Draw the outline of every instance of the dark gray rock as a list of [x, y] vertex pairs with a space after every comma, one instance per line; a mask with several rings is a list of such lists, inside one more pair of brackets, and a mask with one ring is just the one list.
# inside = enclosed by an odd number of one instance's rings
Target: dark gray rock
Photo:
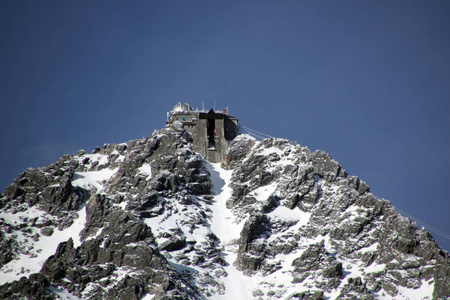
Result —
[[249, 217], [245, 223], [240, 234], [237, 264], [238, 268], [245, 271], [254, 271], [260, 268], [264, 259], [265, 242], [259, 238], [268, 230], [268, 220], [266, 216], [260, 213]]
[[297, 293], [290, 295], [287, 299], [293, 300], [293, 299], [312, 300], [321, 300], [325, 299], [323, 291], [306, 291], [308, 292], [303, 292]]
[[362, 281], [360, 276], [355, 278], [348, 278], [346, 283], [343, 287], [339, 296], [337, 297], [340, 299], [358, 299], [371, 300], [375, 299], [373, 295], [370, 292], [370, 291]]
[[445, 259], [440, 259], [437, 264], [433, 276], [435, 281], [435, 285], [433, 293], [433, 299], [444, 299], [450, 297], [450, 280], [448, 280], [450, 277], [450, 263], [447, 254]]
[[331, 266], [324, 269], [323, 274], [325, 277], [329, 277], [342, 278], [343, 274], [342, 267], [342, 263], [340, 262], [333, 262]]
[[255, 143], [255, 140], [250, 137], [244, 136], [239, 136], [233, 140], [230, 144], [227, 152], [226, 159], [224, 163], [224, 167], [229, 168], [233, 168], [248, 154]]
[[52, 227], [45, 227], [41, 229], [40, 232], [41, 234], [45, 236], [49, 236], [53, 235], [54, 231]]
[[323, 281], [317, 283], [319, 287], [329, 290], [338, 286], [343, 275], [342, 264], [326, 251], [323, 243], [310, 245], [302, 254], [301, 256], [297, 258], [292, 262], [292, 266], [294, 266], [294, 272], [293, 274], [295, 282], [302, 282], [307, 276], [315, 276], [322, 274], [324, 277]]
[[157, 205], [158, 201], [158, 195], [156, 191], [150, 190], [148, 191], [144, 191], [144, 193], [139, 197], [128, 202], [127, 207], [126, 205], [126, 210], [135, 210], [140, 211], [152, 208]]
[[162, 252], [164, 250], [170, 252], [183, 249], [186, 245], [186, 237], [182, 236], [183, 237], [172, 236], [170, 239], [160, 245], [159, 248]]
[[32, 274], [27, 278], [23, 277], [17, 281], [11, 283], [7, 283], [1, 286], [0, 287], [0, 298], [3, 299], [19, 300], [26, 299], [40, 299], [47, 300], [56, 299], [56, 297], [49, 293], [48, 289], [50, 285], [48, 279], [40, 273]]
[[[107, 198], [94, 197], [86, 208], [88, 222], [95, 217], [102, 217], [104, 221], [104, 228], [96, 238], [85, 242], [79, 247], [75, 249], [71, 240], [60, 244], [55, 254], [48, 259], [42, 268], [41, 273], [48, 278], [52, 284], [61, 286], [77, 296], [82, 296], [84, 288], [90, 283], [96, 285], [100, 283], [113, 288], [106, 290], [99, 286], [89, 295], [89, 299], [125, 299], [140, 298], [151, 291], [151, 286], [160, 286], [164, 286], [167, 292], [177, 287], [181, 289], [170, 293], [187, 296], [196, 294], [181, 281], [178, 274], [172, 269], [164, 258], [156, 249], [150, 229], [138, 219], [128, 213], [110, 208], [105, 210]], [[122, 267], [132, 268], [141, 272], [131, 274], [118, 282], [109, 279], [116, 269]]]
[[332, 159], [330, 155], [323, 151], [319, 150], [312, 153], [311, 152], [312, 160], [315, 169], [315, 173], [330, 180], [334, 180], [338, 177], [345, 177], [346, 175], [345, 171], [339, 163]]

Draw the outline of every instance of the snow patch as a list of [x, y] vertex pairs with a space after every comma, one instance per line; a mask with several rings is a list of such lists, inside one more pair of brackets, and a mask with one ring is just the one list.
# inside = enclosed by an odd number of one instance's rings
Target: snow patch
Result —
[[[2, 267], [1, 269], [0, 284], [14, 281], [19, 279], [26, 274], [30, 274], [39, 272], [45, 262], [50, 256], [54, 254], [59, 244], [66, 241], [72, 237], [75, 248], [81, 245], [81, 239], [79, 234], [84, 227], [86, 222], [86, 216], [85, 205], [78, 212], [78, 217], [71, 226], [61, 231], [55, 229], [54, 233], [50, 236], [40, 235], [38, 241], [30, 241], [30, 239], [20, 234], [23, 234], [17, 230], [16, 233], [22, 236], [17, 237], [26, 243], [26, 247], [30, 249], [29, 254], [25, 254], [21, 253], [18, 257]], [[7, 222], [11, 224], [19, 217], [10, 213], [1, 213], [0, 217], [4, 218]], [[46, 213], [32, 208], [30, 210], [33, 215], [43, 215]], [[39, 229], [34, 227], [29, 227], [35, 234], [39, 233]]]
[[258, 155], [266, 156], [270, 155], [274, 153], [281, 157], [284, 151], [278, 148], [274, 147], [269, 147], [271, 148], [265, 148], [258, 153]]
[[50, 285], [49, 290], [59, 298], [57, 299], [68, 300], [80, 300], [80, 298], [74, 295], [63, 289], [57, 288], [53, 286], [51, 286]]
[[213, 185], [215, 197], [214, 198], [214, 203], [210, 207], [212, 211], [213, 218], [211, 222], [211, 229], [220, 240], [222, 245], [226, 245], [240, 238], [240, 234], [243, 224], [242, 222], [237, 221], [232, 211], [226, 208], [226, 201], [231, 198], [231, 188], [229, 184], [231, 180], [231, 175], [232, 171], [221, 168], [220, 164], [214, 164], [208, 163], [207, 168], [211, 175], [211, 180]]
[[148, 164], [144, 164], [139, 168], [137, 169], [139, 174], [145, 175], [148, 181], [152, 176], [152, 170], [151, 165], [147, 163]]
[[267, 214], [270, 218], [277, 219], [283, 221], [298, 221], [297, 226], [298, 227], [300, 227], [307, 224], [312, 213], [308, 213], [303, 211], [298, 208], [291, 209], [285, 206], [281, 205], [280, 205], [273, 211]]
[[275, 191], [277, 187], [277, 186], [276, 182], [273, 183], [268, 185], [262, 186], [256, 189], [252, 192], [255, 196], [255, 198], [259, 201], [263, 201], [269, 198]]
[[434, 291], [434, 281], [432, 277], [428, 281], [422, 280], [422, 284], [420, 288], [416, 289], [410, 289], [401, 286], [397, 287], [398, 293], [398, 295], [394, 298], [397, 299], [431, 299], [433, 298], [429, 295], [432, 295]]
[[104, 188], [104, 184], [117, 172], [119, 168], [114, 169], [104, 169], [99, 171], [81, 172], [75, 172], [73, 178], [72, 182], [72, 186], [76, 187], [80, 187], [89, 190], [93, 190], [97, 193], [102, 192]]
[[223, 252], [228, 265], [224, 268], [228, 275], [219, 279], [225, 284], [225, 293], [222, 295], [213, 295], [207, 299], [253, 299], [252, 292], [257, 286], [257, 279], [243, 275], [241, 271], [237, 270], [233, 263], [237, 257], [235, 241], [239, 239], [243, 223], [237, 223], [231, 210], [226, 208], [226, 202], [231, 196], [231, 189], [229, 186], [232, 171], [222, 169], [219, 163], [215, 164], [207, 163], [208, 172], [210, 172], [215, 194], [214, 202], [210, 207], [212, 211], [211, 231], [219, 238], [221, 244], [224, 248]]

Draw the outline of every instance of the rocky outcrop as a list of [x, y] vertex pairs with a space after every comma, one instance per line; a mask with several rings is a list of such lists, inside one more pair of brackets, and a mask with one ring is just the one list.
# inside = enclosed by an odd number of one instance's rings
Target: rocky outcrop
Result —
[[[147, 294], [155, 294], [156, 298], [162, 298], [163, 294], [174, 298], [178, 297], [185, 298], [195, 297], [195, 292], [183, 281], [175, 270], [170, 266], [165, 258], [159, 253], [150, 229], [138, 219], [129, 213], [113, 209], [102, 218], [106, 225], [95, 239], [86, 240], [80, 247], [74, 248], [72, 239], [59, 245], [56, 253], [47, 260], [43, 266], [41, 272], [53, 285], [62, 287], [72, 294], [82, 298], [97, 299], [138, 299]], [[101, 203], [95, 203], [96, 209], [85, 208], [92, 217], [97, 216]], [[124, 271], [127, 276], [120, 276]]]
[[47, 278], [39, 273], [35, 273], [37, 274], [32, 274], [28, 277], [23, 277], [19, 280], [11, 283], [7, 283], [0, 288], [0, 298], [3, 299], [19, 300], [26, 299], [37, 299], [50, 300], [55, 299], [55, 295], [50, 294], [49, 291], [50, 284]]
[[[3, 286], [0, 290], [11, 297], [44, 297], [52, 298], [51, 286], [78, 297], [93, 299], [138, 299], [149, 293], [157, 299], [196, 298], [197, 292], [169, 263], [159, 251], [176, 251], [187, 247], [186, 236], [182, 233], [159, 245], [145, 219], [162, 215], [173, 208], [177, 197], [185, 205], [195, 205], [189, 194], [196, 195], [211, 194], [211, 183], [203, 159], [192, 151], [191, 136], [181, 128], [168, 127], [150, 138], [131, 141], [125, 144], [108, 144], [90, 154], [80, 150], [76, 155], [62, 157], [58, 162], [47, 167], [25, 171], [5, 191], [0, 202], [5, 212], [15, 214], [37, 208], [41, 215], [31, 220], [23, 216], [21, 224], [12, 224], [0, 219], [1, 236], [1, 265], [5, 265], [23, 255], [33, 255], [17, 240], [16, 230], [22, 230], [21, 235], [38, 240], [40, 236], [52, 236], [56, 230], [68, 228], [85, 211], [85, 225], [80, 233], [81, 245], [75, 248], [73, 237], [59, 244], [55, 254], [49, 257], [38, 274]], [[189, 241], [190, 249], [197, 248]], [[36, 283], [35, 276], [43, 279]], [[220, 257], [211, 253], [207, 257]]]
[[257, 214], [249, 217], [245, 223], [243, 227], [240, 235], [238, 255], [237, 266], [242, 270], [249, 270], [253, 271], [257, 270], [261, 268], [261, 264], [264, 259], [264, 245], [265, 247], [264, 235], [267, 229], [267, 218], [262, 214]]
[[[321, 280], [316, 280], [316, 288], [323, 290], [329, 291], [335, 288], [340, 284], [340, 280], [343, 276], [342, 263], [337, 261], [331, 254], [327, 252], [323, 243], [310, 245], [302, 254], [301, 256], [293, 260], [292, 265], [294, 267], [293, 274], [293, 282], [302, 282], [309, 276], [314, 276], [317, 278], [321, 278]], [[318, 274], [311, 274], [316, 273]]]
[[256, 141], [253, 137], [246, 135], [240, 135], [235, 138], [230, 144], [227, 152], [226, 159], [223, 164], [224, 167], [231, 169], [235, 167], [240, 161], [244, 159], [251, 150], [254, 145]]
[[[417, 228], [415, 224], [397, 213], [387, 200], [375, 198], [368, 185], [356, 177], [348, 175], [340, 164], [323, 151], [311, 152], [306, 148], [281, 139], [268, 139], [249, 147], [253, 142], [242, 138], [239, 142], [240, 147], [231, 147], [228, 154], [233, 170], [231, 181], [232, 196], [227, 202], [227, 206], [234, 211], [238, 218], [245, 220], [239, 243], [237, 266], [245, 272], [265, 275], [284, 270], [279, 263], [279, 257], [296, 253], [302, 254], [292, 260], [292, 281], [327, 294], [336, 289], [341, 289], [341, 298], [346, 299], [356, 298], [373, 299], [373, 294], [381, 291], [393, 297], [398, 294], [398, 286], [413, 290], [425, 285], [432, 279], [435, 283], [433, 297], [437, 299], [450, 295], [447, 290], [448, 286], [436, 274], [448, 278], [447, 272], [448, 254], [438, 247], [429, 233]], [[350, 259], [366, 269], [360, 277], [346, 277], [346, 264]], [[387, 272], [370, 271], [374, 266], [387, 267]], [[277, 211], [299, 216], [288, 218], [276, 214]], [[272, 287], [270, 293], [281, 294]], [[302, 245], [310, 243], [316, 241], [305, 249]], [[446, 261], [446, 264], [436, 264], [435, 261]], [[312, 294], [301, 295], [310, 298]]]
[[10, 185], [5, 190], [5, 196], [3, 201], [3, 206], [5, 210], [11, 210], [17, 212], [23, 211], [30, 207], [37, 205], [38, 208], [51, 214], [62, 218], [66, 217], [72, 212], [78, 210], [84, 201], [85, 195], [85, 191], [72, 187], [71, 182], [77, 164], [67, 160], [67, 157], [63, 157], [56, 163], [44, 168], [38, 169], [29, 169], [23, 173]]

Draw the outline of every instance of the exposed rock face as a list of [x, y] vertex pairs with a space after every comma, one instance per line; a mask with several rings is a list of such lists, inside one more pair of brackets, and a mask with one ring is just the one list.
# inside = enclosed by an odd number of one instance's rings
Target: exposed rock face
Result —
[[[74, 248], [72, 239], [59, 245], [55, 254], [48, 258], [41, 270], [42, 274], [48, 278], [52, 284], [57, 284], [72, 294], [82, 298], [97, 299], [127, 299], [140, 298], [146, 294], [164, 294], [171, 297], [189, 298], [195, 294], [187, 284], [181, 280], [179, 274], [169, 266], [166, 260], [159, 252], [153, 238], [150, 228], [144, 224], [130, 213], [112, 209], [102, 218], [107, 224], [96, 238], [87, 240], [78, 248]], [[100, 202], [93, 205], [101, 206]]]
[[31, 274], [29, 278], [23, 277], [19, 280], [11, 283], [7, 283], [1, 287], [0, 292], [0, 297], [3, 299], [43, 299], [48, 300], [56, 298], [48, 293], [48, 291], [50, 284], [47, 278], [41, 274], [37, 273], [38, 274]]
[[[249, 149], [244, 145], [251, 144], [251, 139], [246, 144], [241, 137], [237, 145], [230, 144], [230, 150], [238, 153], [229, 153], [227, 165], [234, 167], [231, 180], [232, 196], [226, 204], [238, 217], [245, 221], [240, 238], [237, 264], [240, 269], [249, 274], [275, 274], [286, 269], [281, 267], [279, 257], [284, 257], [288, 254], [302, 253], [292, 260], [290, 271], [293, 282], [300, 284], [306, 281], [309, 288], [330, 295], [337, 289], [341, 298], [373, 299], [373, 293], [383, 293], [395, 297], [399, 291], [397, 287], [415, 289], [434, 281], [433, 298], [449, 297], [448, 286], [435, 272], [439, 273], [448, 280], [448, 254], [439, 248], [429, 233], [419, 229], [409, 220], [397, 214], [388, 201], [377, 198], [370, 193], [369, 186], [356, 177], [348, 175], [342, 167], [327, 154], [322, 151], [311, 152], [305, 148], [282, 139], [266, 139]], [[278, 292], [273, 286], [270, 292], [281, 296], [283, 287]], [[300, 297], [318, 297], [305, 294]], [[293, 212], [298, 217], [289, 217]], [[351, 277], [358, 272], [359, 277]]]
[[222, 175], [217, 172], [219, 166], [210, 164], [192, 150], [192, 136], [178, 125], [162, 129], [149, 138], [116, 145], [108, 144], [90, 154], [82, 150], [73, 156], [66, 155], [48, 167], [25, 170], [0, 196], [0, 281], [0, 299], [54, 299], [63, 295], [87, 299], [201, 299], [216, 295], [230, 296], [232, 290], [240, 289], [256, 299], [372, 299], [379, 297], [406, 297], [417, 292], [434, 299], [450, 298], [450, 260], [447, 253], [438, 247], [430, 234], [397, 213], [387, 200], [375, 198], [366, 183], [346, 173], [342, 166], [323, 151], [312, 152], [305, 148], [283, 139], [267, 139], [259, 142], [248, 136], [239, 136], [230, 144]]
[[[186, 236], [173, 237], [173, 244], [158, 246], [151, 229], [141, 218], [161, 215], [170, 207], [169, 199], [181, 193], [187, 200], [191, 195], [210, 194], [211, 183], [203, 160], [191, 150], [191, 136], [181, 128], [166, 128], [158, 134], [148, 139], [131, 141], [126, 144], [106, 145], [89, 156], [83, 150], [72, 156], [64, 156], [56, 163], [44, 168], [26, 170], [6, 190], [0, 202], [5, 212], [18, 215], [33, 209], [39, 210], [39, 216], [32, 219], [23, 216], [20, 224], [11, 224], [1, 219], [2, 236], [1, 264], [6, 266], [10, 262], [24, 256], [36, 256], [41, 249], [29, 249], [18, 241], [14, 231], [20, 228], [25, 239], [51, 237], [56, 229], [70, 229], [79, 215], [85, 214], [85, 223], [76, 239], [81, 239], [76, 247], [72, 238], [59, 244], [55, 253], [47, 259], [37, 274], [3, 286], [0, 290], [0, 294], [10, 297], [53, 298], [57, 293], [52, 291], [54, 287], [84, 299], [139, 299], [148, 294], [158, 299], [185, 299], [199, 297], [196, 289], [173, 268], [159, 250], [178, 250], [186, 246]], [[24, 275], [33, 270], [25, 270]]]

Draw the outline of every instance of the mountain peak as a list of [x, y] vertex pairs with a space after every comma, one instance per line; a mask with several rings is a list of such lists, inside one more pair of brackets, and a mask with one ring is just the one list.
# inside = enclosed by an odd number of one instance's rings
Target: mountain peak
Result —
[[[120, 144], [108, 144], [90, 154], [83, 151], [64, 156], [55, 163], [40, 169], [28, 169], [6, 188], [0, 199], [0, 227], [2, 231], [0, 258], [0, 294], [3, 298], [76, 299], [333, 299], [417, 298], [440, 299], [450, 296], [450, 260], [447, 253], [439, 248], [430, 234], [397, 213], [389, 201], [375, 197], [365, 182], [346, 173], [342, 166], [323, 151], [312, 151], [288, 140], [272, 138], [259, 141], [248, 135], [235, 135], [225, 149], [196, 151], [196, 131], [186, 129], [188, 125], [173, 119], [165, 127], [148, 138]], [[204, 118], [206, 131], [212, 120], [226, 120], [214, 111]], [[193, 109], [188, 106], [179, 105], [174, 108], [172, 118]], [[206, 161], [209, 151], [220, 152], [221, 159], [215, 156]], [[220, 126], [214, 121], [216, 132]]]

